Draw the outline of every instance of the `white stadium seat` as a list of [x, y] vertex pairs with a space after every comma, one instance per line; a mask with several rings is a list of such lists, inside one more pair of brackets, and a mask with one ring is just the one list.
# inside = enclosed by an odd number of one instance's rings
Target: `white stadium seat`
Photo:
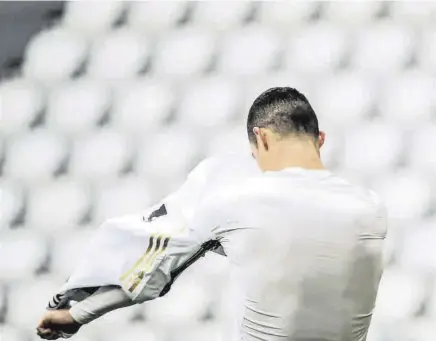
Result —
[[16, 179], [25, 180], [33, 180], [35, 181], [52, 177], [60, 167], [66, 156], [66, 147], [64, 139], [54, 132], [44, 129], [37, 129], [28, 134], [17, 136], [9, 141], [8, 145], [6, 161], [4, 167], [4, 173], [8, 176]]
[[317, 107], [317, 114], [321, 120], [325, 120], [330, 125], [334, 125], [337, 127], [345, 127], [362, 122], [370, 112], [375, 103], [375, 92], [370, 80], [361, 75], [347, 72], [335, 74], [335, 75], [319, 83], [317, 89], [315, 100]]
[[391, 267], [385, 270], [381, 281], [377, 298], [375, 311], [378, 317], [388, 320], [396, 320], [410, 318], [416, 313], [421, 306], [425, 296], [425, 292], [424, 283], [420, 277], [415, 273], [408, 273], [400, 268]]
[[433, 283], [431, 288], [431, 292], [429, 294], [429, 300], [427, 308], [428, 316], [432, 317], [432, 318], [436, 317], [436, 283]]
[[411, 321], [405, 326], [405, 330], [402, 335], [405, 336], [407, 341], [433, 341], [436, 334], [436, 327], [434, 323], [434, 318], [425, 317], [421, 317]]
[[160, 32], [166, 29], [173, 28], [182, 19], [186, 12], [187, 2], [179, 1], [146, 1], [142, 2], [131, 2], [128, 17], [128, 26], [140, 31], [148, 32]]
[[194, 23], [200, 26], [208, 26], [217, 29], [228, 29], [231, 27], [242, 25], [250, 13], [252, 5], [249, 1], [207, 1], [203, 2], [196, 2], [195, 5], [192, 16]]
[[14, 327], [10, 325], [3, 325], [0, 327], [1, 329], [1, 334], [0, 334], [3, 340], [10, 341], [20, 341], [27, 340], [25, 334], [21, 329]]
[[3, 233], [0, 242], [0, 282], [3, 280], [9, 281], [16, 280], [22, 280], [33, 276], [36, 271], [42, 266], [46, 259], [47, 255], [47, 247], [44, 237], [34, 231], [30, 231], [26, 229], [20, 229], [18, 230], [9, 230]]
[[203, 78], [187, 85], [186, 91], [178, 107], [178, 119], [186, 124], [187, 128], [195, 129], [208, 128], [217, 128], [226, 124], [235, 114], [238, 108], [240, 91], [237, 86], [226, 78], [218, 77]]
[[345, 31], [338, 26], [333, 25], [321, 22], [310, 26], [303, 30], [298, 30], [292, 34], [287, 45], [287, 51], [285, 59], [286, 66], [288, 69], [310, 74], [320, 74], [328, 72], [338, 67], [341, 63], [347, 51], [349, 42]]
[[391, 4], [390, 13], [392, 18], [399, 23], [405, 25], [415, 25], [419, 27], [433, 23], [436, 19], [436, 6], [434, 2], [430, 1], [425, 1], [417, 3], [412, 2], [408, 1], [401, 1], [397, 2], [392, 2]]
[[1, 104], [0, 117], [1, 122], [0, 131], [3, 134], [13, 133], [28, 128], [32, 122], [33, 123], [42, 109], [44, 104], [43, 97], [41, 92], [37, 85], [29, 81], [22, 79], [14, 79], [14, 80], [2, 82], [0, 86], [0, 100]]
[[246, 128], [245, 126], [234, 126], [231, 124], [226, 127], [223, 127], [218, 134], [212, 134], [207, 140], [207, 155], [211, 156], [219, 154], [239, 152], [244, 153], [250, 153], [250, 149]]
[[177, 181], [183, 179], [186, 174], [193, 165], [193, 161], [197, 155], [197, 151], [199, 147], [197, 141], [193, 135], [183, 129], [175, 127], [160, 130], [151, 140], [144, 141], [143, 147], [139, 149], [140, 153], [138, 157], [136, 168], [138, 172], [147, 176], [151, 179], [165, 179], [166, 182]]
[[58, 87], [51, 92], [48, 102], [47, 119], [47, 124], [54, 129], [67, 133], [79, 133], [83, 131], [89, 130], [96, 126], [106, 113], [109, 107], [109, 94], [105, 86], [90, 79], [79, 79]]
[[73, 149], [71, 158], [70, 171], [75, 175], [84, 178], [98, 180], [115, 177], [123, 171], [130, 159], [131, 153], [131, 147], [125, 135], [106, 129], [102, 129], [79, 138], [74, 141]]
[[12, 326], [16, 326], [33, 333], [35, 332], [35, 327], [40, 319], [46, 308], [49, 301], [59, 290], [67, 278], [58, 278], [47, 275], [46, 275], [26, 280], [22, 280], [10, 287], [10, 292], [8, 296], [8, 308], [6, 316], [6, 324]]
[[339, 23], [348, 29], [352, 27], [361, 27], [370, 26], [372, 22], [380, 11], [383, 4], [381, 2], [369, 1], [352, 1], [348, 2], [325, 2], [324, 15], [329, 21]]
[[94, 37], [106, 32], [111, 28], [120, 17], [125, 6], [123, 2], [105, 1], [82, 2], [69, 2], [66, 4], [66, 8], [62, 24], [66, 28], [81, 34], [87, 37]]
[[398, 77], [392, 78], [387, 85], [380, 102], [380, 113], [391, 122], [396, 124], [400, 124], [411, 130], [415, 129], [416, 127], [430, 121], [434, 110], [436, 107], [436, 103], [434, 85], [434, 79], [422, 73], [411, 72], [402, 74]]
[[260, 7], [258, 16], [262, 23], [272, 26], [279, 26], [279, 28], [284, 29], [288, 28], [292, 25], [293, 27], [301, 25], [306, 22], [309, 21], [315, 12], [318, 6], [317, 2], [306, 1], [308, 2], [300, 1], [296, 2], [276, 1], [259, 2]]
[[381, 197], [387, 208], [388, 215], [390, 218], [399, 220], [404, 219], [418, 219], [425, 214], [426, 214], [429, 207], [431, 196], [431, 190], [428, 181], [419, 174], [404, 172], [396, 174], [391, 174], [384, 177], [380, 177], [374, 185], [373, 188]]
[[436, 141], [436, 124], [421, 127], [413, 131], [409, 153], [409, 158], [410, 166], [415, 169], [430, 172], [428, 173], [433, 175], [436, 170], [436, 155], [434, 148]]
[[183, 326], [179, 328], [173, 328], [167, 331], [170, 336], [169, 340], [174, 341], [201, 341], [205, 340], [212, 341], [220, 341], [227, 340], [226, 336], [229, 334], [223, 334], [223, 328], [219, 323], [208, 321], [208, 322], [188, 327]]
[[102, 222], [106, 219], [112, 218], [123, 215], [141, 211], [147, 208], [151, 203], [148, 186], [146, 179], [138, 177], [125, 177], [114, 183], [103, 183], [96, 198], [95, 206], [95, 217], [94, 221], [98, 224]]
[[153, 61], [152, 67], [154, 72], [161, 75], [171, 75], [176, 76], [180, 75], [187, 76], [199, 74], [205, 71], [210, 65], [214, 53], [215, 45], [214, 36], [204, 30], [188, 28], [170, 32], [169, 34], [159, 38], [156, 50], [156, 55]]
[[0, 213], [0, 232], [2, 228], [7, 226], [16, 219], [19, 213], [23, 210], [24, 204], [24, 195], [23, 190], [18, 181], [14, 181], [2, 179], [0, 183], [0, 204], [1, 208]]
[[344, 151], [342, 165], [346, 169], [352, 171], [370, 175], [373, 174], [379, 174], [392, 169], [397, 163], [401, 156], [403, 139], [400, 131], [382, 122], [376, 122], [363, 125], [356, 125], [345, 129]]
[[435, 29], [424, 32], [422, 35], [422, 37], [418, 51], [418, 60], [424, 71], [433, 73], [436, 72], [436, 29]]
[[[50, 244], [51, 258], [50, 267], [50, 271], [61, 278], [65, 278], [65, 280], [71, 275], [75, 268], [84, 257], [84, 253], [88, 246], [93, 235], [94, 235], [95, 231], [90, 229], [76, 230], [70, 233], [60, 230], [51, 234]], [[61, 285], [64, 283], [58, 283]]]
[[175, 98], [174, 91], [170, 84], [158, 79], [141, 79], [122, 85], [115, 94], [113, 108], [113, 116], [114, 124], [119, 127], [124, 131], [130, 133], [135, 133], [142, 135], [155, 131], [164, 121], [169, 115], [174, 104]]
[[0, 315], [3, 312], [6, 307], [6, 290], [5, 286], [1, 283], [0, 284]]
[[282, 48], [279, 37], [276, 32], [260, 26], [250, 26], [223, 36], [224, 40], [221, 47], [221, 52], [218, 58], [218, 68], [224, 72], [233, 75], [252, 75], [265, 73], [273, 68], [276, 63]]
[[23, 71], [25, 77], [48, 83], [49, 82], [58, 81], [67, 79], [80, 69], [86, 58], [87, 48], [85, 41], [73, 33], [56, 27], [55, 29], [43, 31], [34, 37], [29, 44], [26, 50]]
[[406, 231], [401, 246], [401, 252], [398, 260], [400, 265], [410, 271], [418, 271], [423, 274], [428, 273], [433, 273], [436, 269], [436, 250], [434, 246], [434, 242], [436, 239], [436, 235], [435, 226], [436, 220], [433, 219], [420, 224], [418, 223]]
[[[154, 331], [154, 327], [142, 322], [137, 322], [127, 325], [120, 324], [119, 320], [112, 319], [111, 315], [115, 316], [119, 312], [112, 312], [107, 315], [96, 321], [95, 320], [95, 325], [89, 326], [97, 331], [97, 327], [102, 340], [121, 341], [131, 340], [162, 341], [163, 339], [158, 336]], [[131, 308], [125, 308], [122, 310], [129, 309]]]
[[388, 75], [404, 68], [411, 59], [413, 50], [413, 41], [411, 33], [406, 26], [395, 25], [394, 22], [384, 21], [373, 25], [361, 31], [357, 39], [357, 44], [353, 50], [352, 63], [354, 67], [362, 71], [374, 73], [378, 75]]
[[51, 231], [55, 231], [60, 229], [65, 230], [66, 227], [74, 226], [78, 224], [88, 212], [90, 208], [91, 202], [88, 190], [84, 184], [69, 178], [63, 178], [50, 183], [42, 183], [35, 187], [33, 187], [28, 196], [28, 205], [26, 213], [26, 222], [39, 227], [44, 230]]
[[[0, 137], [0, 160], [1, 162], [4, 158], [5, 152], [5, 141], [4, 137]], [[0, 115], [0, 121], [1, 119], [1, 113]]]
[[145, 313], [146, 318], [152, 323], [158, 323], [164, 321], [169, 325], [180, 326], [188, 325], [200, 321], [207, 313], [210, 306], [212, 297], [206, 293], [204, 285], [197, 281], [191, 276], [185, 276], [183, 275], [175, 281], [169, 293], [161, 299], [155, 301], [151, 301], [144, 305]]
[[112, 31], [100, 40], [93, 46], [87, 70], [89, 76], [95, 78], [105, 81], [112, 81], [128, 79], [138, 74], [147, 64], [150, 52], [150, 48], [146, 38], [134, 31], [123, 28]]

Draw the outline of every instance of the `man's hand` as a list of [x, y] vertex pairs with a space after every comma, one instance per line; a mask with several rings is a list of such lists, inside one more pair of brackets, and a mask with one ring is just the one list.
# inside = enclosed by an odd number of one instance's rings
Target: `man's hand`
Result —
[[69, 334], [73, 334], [77, 332], [81, 326], [81, 324], [77, 323], [72, 317], [68, 310], [52, 310], [46, 312], [39, 323], [37, 327], [37, 333], [42, 339], [51, 340], [55, 340], [61, 337], [62, 332]]

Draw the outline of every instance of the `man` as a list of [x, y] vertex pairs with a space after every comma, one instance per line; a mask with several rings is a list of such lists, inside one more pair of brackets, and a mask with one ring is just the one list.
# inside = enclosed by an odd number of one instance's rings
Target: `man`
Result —
[[[228, 340], [351, 341], [365, 341], [382, 271], [382, 246], [386, 231], [386, 216], [382, 205], [374, 194], [352, 185], [334, 175], [324, 168], [318, 153], [326, 135], [319, 131], [316, 115], [305, 96], [291, 88], [273, 88], [260, 95], [253, 104], [248, 115], [247, 129], [253, 155], [263, 173], [229, 184], [202, 196], [187, 222], [189, 229], [178, 232], [172, 228], [169, 234], [159, 236], [155, 242], [151, 226], [149, 247], [144, 257], [121, 276], [121, 285], [103, 286], [70, 309], [51, 311], [42, 318], [38, 332], [43, 338], [57, 338], [63, 332], [74, 333], [83, 325], [109, 311], [164, 295], [178, 275], [207, 250], [221, 248], [238, 274], [243, 294], [235, 304], [235, 332]], [[113, 225], [122, 225], [123, 221], [113, 221]], [[156, 253], [149, 256], [154, 244]]]

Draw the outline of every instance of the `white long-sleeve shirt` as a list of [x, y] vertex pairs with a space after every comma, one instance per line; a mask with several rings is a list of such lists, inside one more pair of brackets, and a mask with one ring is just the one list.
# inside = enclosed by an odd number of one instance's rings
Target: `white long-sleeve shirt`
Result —
[[[279, 172], [270, 172], [234, 181], [224, 181], [208, 194], [202, 194], [199, 203], [191, 213], [184, 213], [188, 218], [188, 227], [182, 231], [166, 235], [156, 233], [150, 223], [150, 239], [144, 254], [122, 279], [122, 287], [133, 302], [143, 302], [165, 294], [180, 273], [207, 250], [221, 246], [240, 282], [242, 296], [235, 300], [234, 313], [235, 331], [227, 340], [350, 341], [364, 341], [366, 337], [382, 271], [382, 245], [386, 232], [386, 216], [382, 205], [374, 194], [354, 186], [326, 171], [317, 171], [290, 168]], [[127, 220], [114, 220], [112, 224], [129, 224]], [[171, 215], [171, 205], [168, 200], [168, 208]]]

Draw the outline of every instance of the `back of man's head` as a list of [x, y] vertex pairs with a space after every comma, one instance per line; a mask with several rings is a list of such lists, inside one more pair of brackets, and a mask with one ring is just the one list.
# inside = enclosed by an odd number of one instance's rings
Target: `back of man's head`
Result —
[[319, 135], [318, 121], [314, 111], [306, 97], [296, 89], [288, 87], [276, 87], [267, 90], [257, 97], [250, 109], [247, 121], [247, 130], [250, 143], [256, 144], [256, 138], [253, 129], [254, 127], [270, 129], [280, 136], [285, 137], [292, 134], [302, 134], [311, 136], [317, 139]]

